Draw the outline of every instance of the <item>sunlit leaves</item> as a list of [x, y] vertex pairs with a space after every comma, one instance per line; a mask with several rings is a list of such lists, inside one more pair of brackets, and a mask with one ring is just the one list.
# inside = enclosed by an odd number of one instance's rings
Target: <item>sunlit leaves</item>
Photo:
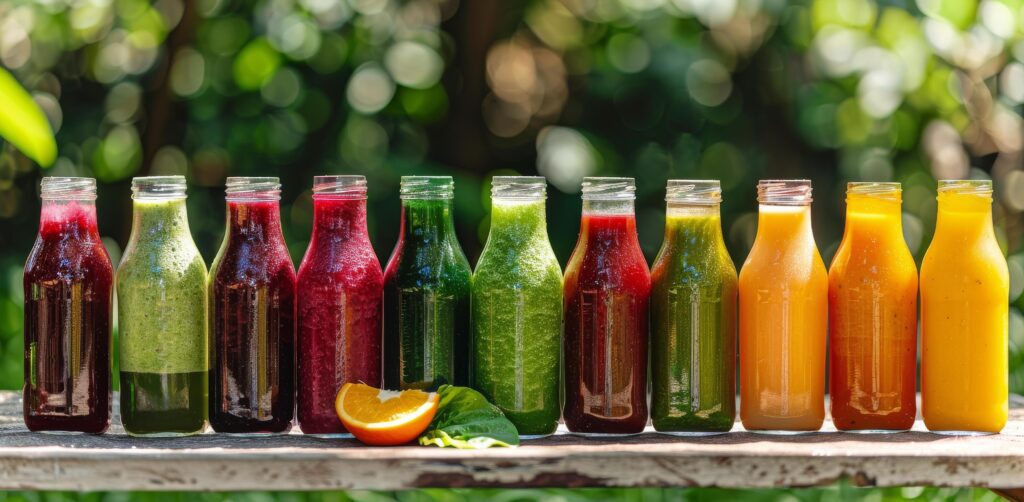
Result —
[[243, 48], [235, 59], [233, 69], [234, 79], [239, 88], [246, 90], [257, 90], [275, 74], [282, 62], [281, 55], [274, 49], [266, 38], [258, 38], [251, 41]]
[[51, 166], [56, 158], [57, 149], [50, 125], [39, 107], [28, 93], [9, 72], [0, 67], [0, 136], [7, 140], [27, 156], [43, 166]]
[[99, 147], [94, 151], [92, 160], [94, 176], [102, 182], [111, 182], [126, 179], [134, 174], [141, 164], [142, 158], [141, 143], [137, 132], [134, 127], [122, 125], [112, 128], [100, 143]]
[[975, 19], [978, 4], [977, 0], [917, 0], [918, 7], [928, 16], [944, 20], [956, 27], [960, 29], [964, 29], [971, 25]]

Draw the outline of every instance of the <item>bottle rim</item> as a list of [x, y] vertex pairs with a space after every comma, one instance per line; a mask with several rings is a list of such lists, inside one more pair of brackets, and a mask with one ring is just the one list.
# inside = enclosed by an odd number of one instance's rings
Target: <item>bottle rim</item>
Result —
[[95, 178], [83, 177], [43, 177], [40, 183], [40, 197], [44, 200], [67, 200], [92, 201], [96, 199], [97, 195], [97, 182]]
[[707, 205], [720, 204], [722, 200], [722, 192], [720, 180], [701, 180], [671, 179], [667, 181], [665, 201], [669, 203], [701, 205]]
[[402, 176], [400, 182], [400, 200], [421, 199], [452, 199], [454, 196], [454, 181], [452, 176]]
[[348, 199], [367, 199], [367, 184], [365, 176], [361, 175], [324, 175], [322, 176], [314, 176], [313, 181], [313, 198]]
[[898, 182], [847, 182], [847, 196], [853, 195], [857, 195], [873, 199], [881, 200], [900, 201], [902, 192], [902, 185]]
[[491, 194], [493, 199], [497, 199], [515, 201], [526, 201], [541, 200], [546, 198], [546, 189], [547, 181], [545, 177], [541, 176], [493, 176], [492, 181]]
[[280, 200], [281, 184], [278, 177], [228, 177], [226, 180], [226, 199], [233, 201], [256, 200]]
[[964, 180], [950, 179], [943, 179], [937, 181], [937, 190], [938, 194], [963, 195], [973, 195], [991, 197], [994, 189], [992, 180], [986, 179], [968, 179]]
[[157, 176], [135, 177], [131, 181], [132, 200], [164, 200], [185, 199], [187, 196], [187, 183], [185, 177], [180, 175], [173, 175], [169, 176]]
[[812, 195], [812, 184], [810, 179], [767, 179], [759, 181], [757, 187], [757, 199], [760, 204], [769, 205], [797, 206], [810, 205], [813, 200]]
[[630, 177], [585, 177], [582, 182], [582, 199], [596, 201], [630, 201], [635, 200], [635, 179]]

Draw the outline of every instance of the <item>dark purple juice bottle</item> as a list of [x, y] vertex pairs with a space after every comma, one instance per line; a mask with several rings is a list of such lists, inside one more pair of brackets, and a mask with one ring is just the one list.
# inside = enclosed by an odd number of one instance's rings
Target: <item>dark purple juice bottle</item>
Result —
[[294, 336], [296, 275], [282, 235], [279, 206], [280, 184], [278, 178], [229, 177], [227, 181], [227, 228], [224, 241], [210, 271], [210, 335], [212, 341], [210, 367], [209, 421], [215, 431], [233, 433], [264, 433], [285, 432], [290, 429], [294, 411]]
[[359, 382], [378, 387], [382, 384], [382, 333], [381, 328], [383, 285], [383, 273], [369, 238], [366, 219], [366, 179], [362, 176], [316, 176], [313, 190], [314, 226], [309, 246], [299, 269], [297, 299], [297, 374], [297, 420], [304, 434], [342, 434], [346, 432], [335, 411], [335, 400], [341, 385]]
[[27, 428], [33, 431], [67, 431], [102, 433], [109, 427], [111, 412], [111, 363], [110, 352], [113, 267], [98, 234], [95, 204], [97, 182], [91, 178], [47, 177], [41, 183], [42, 206], [39, 233], [26, 264], [23, 278], [25, 303], [24, 314], [24, 415]]

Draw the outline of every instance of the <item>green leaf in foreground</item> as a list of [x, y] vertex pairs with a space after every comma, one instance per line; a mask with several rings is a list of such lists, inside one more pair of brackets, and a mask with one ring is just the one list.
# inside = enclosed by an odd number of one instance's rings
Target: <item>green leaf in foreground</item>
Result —
[[516, 428], [504, 415], [500, 409], [488, 402], [485, 397], [473, 389], [448, 385], [443, 385], [437, 391], [440, 396], [438, 411], [427, 431], [419, 438], [420, 444], [425, 446], [432, 445], [443, 447], [449, 446], [461, 449], [477, 449], [495, 446], [507, 447], [519, 445], [519, 436]]
[[0, 66], [0, 135], [28, 157], [45, 167], [52, 165], [56, 158], [56, 145], [51, 127], [44, 114], [29, 94], [8, 71]]

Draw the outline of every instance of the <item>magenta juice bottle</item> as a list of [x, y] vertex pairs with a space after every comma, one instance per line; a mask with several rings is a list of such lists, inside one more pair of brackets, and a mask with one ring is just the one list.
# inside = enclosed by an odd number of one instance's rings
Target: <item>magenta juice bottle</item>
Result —
[[335, 411], [335, 400], [341, 385], [350, 382], [359, 382], [378, 387], [382, 384], [382, 315], [383, 273], [369, 238], [366, 219], [366, 182], [364, 176], [316, 176], [313, 189], [314, 223], [310, 244], [299, 268], [296, 299], [297, 309], [297, 420], [305, 434], [341, 434], [346, 432]]
[[290, 429], [294, 410], [294, 297], [296, 277], [282, 234], [279, 208], [280, 186], [278, 178], [228, 177], [227, 182], [227, 228], [224, 242], [210, 270], [209, 303], [210, 333], [212, 342], [210, 366], [209, 421], [215, 431], [234, 433], [262, 433], [285, 432]]
[[27, 429], [34, 431], [72, 431], [101, 434], [109, 427], [111, 412], [111, 318], [113, 268], [98, 232], [95, 204], [97, 182], [91, 178], [47, 177], [41, 183], [42, 206], [39, 232], [24, 270], [24, 416]]

